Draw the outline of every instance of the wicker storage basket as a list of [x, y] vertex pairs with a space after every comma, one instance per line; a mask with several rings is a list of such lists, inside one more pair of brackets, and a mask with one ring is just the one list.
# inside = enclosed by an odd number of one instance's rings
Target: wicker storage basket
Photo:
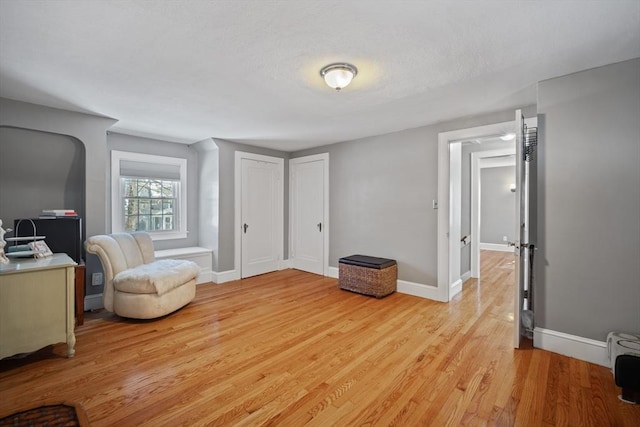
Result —
[[341, 289], [381, 298], [394, 292], [397, 288], [397, 265], [395, 260], [358, 255], [354, 255], [339, 259], [339, 288]]

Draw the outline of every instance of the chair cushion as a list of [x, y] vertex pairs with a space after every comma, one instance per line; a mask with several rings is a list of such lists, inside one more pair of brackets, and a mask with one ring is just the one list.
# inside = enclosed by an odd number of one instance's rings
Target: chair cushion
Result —
[[113, 285], [115, 289], [121, 292], [144, 294], [156, 294], [161, 295], [196, 278], [199, 272], [199, 267], [196, 263], [185, 260], [165, 259], [142, 265], [122, 271], [115, 276], [113, 280]]

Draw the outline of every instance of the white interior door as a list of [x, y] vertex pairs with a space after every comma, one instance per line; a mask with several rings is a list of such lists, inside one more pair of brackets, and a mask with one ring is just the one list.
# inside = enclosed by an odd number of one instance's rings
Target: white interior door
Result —
[[241, 277], [243, 278], [278, 270], [279, 260], [279, 249], [281, 236], [279, 220], [280, 216], [278, 211], [282, 209], [282, 201], [280, 195], [281, 179], [278, 164], [265, 161], [242, 158], [241, 163]]
[[307, 158], [293, 159], [290, 162], [291, 244], [290, 253], [293, 268], [318, 274], [323, 275], [326, 255], [324, 245], [327, 230], [325, 218], [325, 160], [316, 156], [305, 157]]
[[537, 131], [535, 127], [528, 128], [523, 117], [521, 110], [516, 110], [516, 225], [514, 246], [515, 260], [514, 336], [514, 344], [516, 348], [521, 347], [526, 340], [532, 338], [533, 321], [532, 290], [533, 247], [534, 235], [532, 231], [532, 209], [530, 201], [533, 183], [531, 177], [534, 173], [535, 163], [535, 150], [537, 143]]

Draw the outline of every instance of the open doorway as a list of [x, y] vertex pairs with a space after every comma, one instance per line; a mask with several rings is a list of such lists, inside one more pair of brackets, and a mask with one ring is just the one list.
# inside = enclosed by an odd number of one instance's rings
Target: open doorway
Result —
[[[470, 170], [470, 179], [465, 179], [463, 167], [463, 183], [462, 194], [463, 202], [462, 229], [463, 234], [468, 233], [469, 244], [461, 249], [461, 273], [463, 278], [481, 278], [480, 259], [481, 250], [490, 250], [508, 252], [513, 252], [508, 243], [514, 241], [515, 221], [515, 145], [513, 140], [499, 141], [487, 140], [463, 150], [463, 155], [468, 153], [468, 162]], [[465, 183], [471, 188], [466, 192]], [[468, 206], [465, 210], [465, 201]]]
[[[439, 135], [438, 196], [438, 293], [440, 301], [448, 301], [462, 290], [462, 252], [471, 250], [464, 248], [477, 239], [470, 233], [463, 235], [462, 222], [463, 214], [463, 151], [469, 158], [465, 165], [465, 180], [470, 180], [471, 166], [470, 154], [472, 149], [466, 147], [477, 146], [479, 151], [488, 151], [500, 149], [497, 144], [502, 144], [503, 148], [515, 133], [515, 123], [511, 121], [441, 133]], [[464, 209], [470, 209], [470, 192], [471, 185], [469, 184], [466, 192]]]
[[[527, 294], [531, 283], [527, 261], [532, 259], [528, 231], [530, 224], [528, 216], [532, 206], [529, 202], [531, 180], [524, 178], [535, 172], [535, 166], [529, 167], [528, 150], [535, 148], [534, 137], [529, 137], [528, 126], [535, 135], [536, 118], [524, 120], [521, 110], [516, 110], [516, 121], [439, 133], [438, 188], [438, 294], [440, 301], [449, 301], [458, 293], [462, 291], [461, 250], [468, 241], [478, 240], [479, 236], [462, 236], [462, 145], [466, 143], [479, 144], [491, 138], [510, 139], [515, 135], [516, 145], [516, 170], [514, 210], [518, 226], [515, 232], [514, 251], [517, 283], [514, 289], [514, 312], [510, 314], [517, 320], [517, 326], [514, 330], [515, 347], [519, 347], [522, 336], [523, 325], [520, 314], [522, 309], [532, 314]], [[526, 164], [526, 173], [523, 173], [523, 164]]]

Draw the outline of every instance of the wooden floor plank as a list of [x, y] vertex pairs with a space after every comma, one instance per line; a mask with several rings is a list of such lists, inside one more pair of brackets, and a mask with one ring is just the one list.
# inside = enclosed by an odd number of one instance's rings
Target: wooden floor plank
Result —
[[310, 426], [345, 425], [467, 425], [471, 426], [564, 425], [635, 426], [640, 418], [640, 407], [621, 403], [609, 369], [535, 349], [513, 350], [513, 256], [505, 253], [482, 251], [481, 279], [467, 280], [461, 293], [447, 304], [396, 293], [380, 300], [339, 290], [336, 280], [290, 269], [221, 285], [198, 285], [196, 299], [184, 309], [163, 318], [149, 321], [126, 320], [105, 312], [87, 314], [84, 324], [76, 329], [76, 357], [65, 358], [66, 346], [62, 343], [25, 356], [0, 360], [0, 416], [25, 405], [54, 400], [81, 402], [93, 426], [257, 425]]

